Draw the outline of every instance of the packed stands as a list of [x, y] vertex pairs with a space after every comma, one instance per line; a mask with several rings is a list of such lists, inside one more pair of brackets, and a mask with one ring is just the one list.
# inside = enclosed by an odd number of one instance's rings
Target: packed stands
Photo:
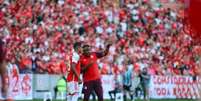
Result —
[[[182, 5], [178, 8], [174, 8], [175, 6], [170, 7], [162, 5], [168, 0], [123, 0], [111, 2], [113, 0], [101, 0], [101, 3], [96, 0], [21, 0], [1, 0], [0, 7], [0, 37], [3, 38], [7, 46], [7, 59], [9, 63], [9, 68], [17, 67], [20, 73], [40, 73], [59, 74], [64, 73], [68, 70], [68, 66], [66, 64], [74, 42], [79, 41], [93, 46], [93, 50], [100, 50], [105, 47], [106, 44], [112, 42], [113, 44], [110, 50], [110, 54], [105, 58], [98, 62], [103, 74], [117, 74], [122, 72], [127, 65], [138, 73], [143, 68], [148, 68], [151, 75], [189, 75], [193, 76], [198, 75], [201, 73], [198, 67], [201, 67], [199, 51], [200, 47], [192, 42], [192, 38], [188, 34], [188, 29], [185, 29], [183, 22], [184, 18], [184, 9]], [[181, 4], [180, 0], [171, 0], [174, 3]]]

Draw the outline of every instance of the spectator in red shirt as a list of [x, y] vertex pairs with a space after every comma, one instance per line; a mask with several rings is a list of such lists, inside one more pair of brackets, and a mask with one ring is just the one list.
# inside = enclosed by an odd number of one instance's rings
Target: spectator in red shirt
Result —
[[92, 91], [96, 91], [95, 92], [98, 97], [98, 101], [103, 101], [103, 90], [101, 80], [101, 76], [98, 66], [97, 61], [98, 59], [103, 57], [107, 55], [109, 51], [109, 48], [111, 44], [108, 44], [106, 48], [103, 52], [91, 52], [90, 46], [88, 45], [84, 45], [83, 48], [83, 55], [81, 57], [81, 68], [83, 75], [83, 80], [84, 84], [83, 89], [84, 97], [84, 101], [89, 101], [90, 93], [91, 95]]
[[30, 58], [26, 56], [22, 56], [24, 57], [21, 57], [20, 62], [19, 64], [21, 68], [20, 67], [21, 71], [19, 72], [24, 73], [31, 72], [32, 64], [32, 62]]

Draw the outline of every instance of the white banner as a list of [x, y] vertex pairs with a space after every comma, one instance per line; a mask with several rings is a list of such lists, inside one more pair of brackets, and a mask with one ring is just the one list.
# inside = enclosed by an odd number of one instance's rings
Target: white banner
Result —
[[159, 99], [162, 98], [178, 98], [191, 99], [195, 99], [200, 98], [199, 90], [200, 91], [201, 91], [200, 82], [201, 81], [200, 78], [197, 78], [197, 80], [193, 80], [193, 78], [189, 76], [157, 76], [153, 76], [151, 77], [150, 86], [150, 97], [153, 98]]
[[35, 90], [39, 91], [43, 91], [53, 89], [51, 88], [50, 87], [50, 75], [46, 74], [36, 74], [35, 77], [35, 81], [36, 79], [35, 83], [34, 87], [35, 85]]
[[[201, 90], [201, 78], [197, 78], [194, 82], [192, 77], [188, 76], [153, 76], [151, 77], [150, 86], [150, 97], [154, 99], [169, 98], [174, 99], [178, 98], [191, 99], [195, 99], [200, 98], [199, 90], [200, 92]], [[33, 83], [32, 85], [33, 75], [31, 74], [11, 74], [9, 77], [9, 93], [11, 94], [8, 96], [16, 100], [29, 100], [33, 99]], [[114, 89], [114, 76], [110, 75], [103, 75], [102, 78], [103, 93], [104, 99], [108, 99], [110, 98], [108, 93], [109, 91]], [[40, 83], [38, 82], [40, 84], [44, 86], [45, 84], [40, 81]], [[83, 87], [80, 87], [80, 92], [82, 88]], [[50, 89], [53, 89], [51, 86]]]
[[[9, 75], [9, 85], [8, 94], [9, 92], [8, 98], [11, 98], [17, 100], [29, 100], [33, 99], [32, 92], [32, 74], [13, 74]], [[0, 98], [2, 98], [1, 95]]]

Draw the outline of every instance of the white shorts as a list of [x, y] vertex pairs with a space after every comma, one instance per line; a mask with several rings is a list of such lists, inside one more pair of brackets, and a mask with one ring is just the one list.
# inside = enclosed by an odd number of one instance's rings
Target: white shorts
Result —
[[77, 81], [71, 81], [67, 83], [67, 94], [72, 95], [75, 93], [79, 93], [79, 85]]

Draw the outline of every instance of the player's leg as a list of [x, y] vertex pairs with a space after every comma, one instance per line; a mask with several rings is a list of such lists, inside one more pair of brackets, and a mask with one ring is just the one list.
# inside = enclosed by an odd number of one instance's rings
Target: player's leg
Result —
[[89, 101], [90, 93], [91, 95], [93, 88], [92, 90], [93, 84], [93, 82], [91, 81], [87, 82], [84, 82], [83, 89], [84, 96], [84, 100], [82, 101]]
[[93, 101], [96, 101], [96, 94], [94, 90], [93, 90], [91, 94], [92, 96]]
[[68, 94], [67, 97], [67, 101], [72, 101], [73, 95], [72, 94]]
[[72, 99], [69, 101], [78, 101], [79, 95], [79, 93], [74, 93], [76, 94], [72, 95]]
[[103, 101], [103, 91], [101, 79], [97, 79], [99, 80], [95, 80], [94, 83], [94, 88], [95, 92], [98, 97], [98, 101]]

